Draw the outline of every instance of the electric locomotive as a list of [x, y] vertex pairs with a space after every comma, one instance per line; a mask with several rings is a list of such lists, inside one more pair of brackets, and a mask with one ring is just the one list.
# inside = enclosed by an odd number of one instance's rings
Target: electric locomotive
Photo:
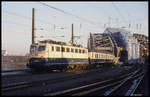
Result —
[[44, 40], [46, 41], [41, 41], [38, 43], [32, 44], [30, 48], [30, 56], [27, 65], [27, 67], [35, 69], [47, 69], [51, 70], [56, 69], [62, 70], [71, 69], [82, 69], [87, 67], [88, 65], [88, 49], [82, 47], [78, 45], [75, 45], [69, 44], [62, 42], [58, 42], [51, 40]]

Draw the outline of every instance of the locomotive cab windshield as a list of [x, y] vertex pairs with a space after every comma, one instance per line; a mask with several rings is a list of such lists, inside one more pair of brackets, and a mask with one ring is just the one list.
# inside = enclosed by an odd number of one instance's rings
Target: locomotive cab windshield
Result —
[[45, 46], [39, 46], [38, 49], [38, 51], [44, 51], [45, 50]]
[[48, 53], [47, 49], [46, 44], [39, 44], [37, 48], [37, 54], [38, 52], [37, 56], [39, 57], [43, 57], [47, 56], [47, 51]]
[[44, 44], [32, 44], [30, 48], [30, 51], [31, 57], [44, 57], [46, 52], [46, 45]]
[[36, 46], [35, 45], [31, 45], [30, 52], [35, 51], [36, 51]]

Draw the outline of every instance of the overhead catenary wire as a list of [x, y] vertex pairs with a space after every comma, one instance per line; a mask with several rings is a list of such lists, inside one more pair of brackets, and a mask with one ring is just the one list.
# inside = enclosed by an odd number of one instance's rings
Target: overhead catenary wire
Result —
[[[118, 14], [121, 16], [121, 19], [123, 20], [117, 23], [124, 23], [125, 24], [125, 23], [128, 23], [128, 28], [131, 29], [133, 26], [131, 27], [131, 25], [133, 25], [133, 23], [132, 24], [130, 20], [127, 21], [127, 19], [121, 13], [120, 9], [117, 6], [115, 3], [112, 2], [113, 7], [116, 9], [117, 12], [118, 12]], [[142, 17], [131, 21], [141, 21], [142, 19], [144, 19], [145, 16]], [[135, 29], [138, 29], [139, 27], [137, 23], [135, 23], [136, 26]], [[128, 22], [129, 22], [129, 23]]]
[[[6, 20], [8, 21], [3, 21], [3, 23], [7, 23], [12, 24], [19, 26], [27, 27], [28, 28], [32, 26], [28, 24], [25, 24], [12, 21]], [[39, 28], [41, 29], [37, 29], [39, 30], [43, 30], [43, 28]], [[44, 28], [44, 30], [45, 30], [45, 29]]]
[[[90, 20], [76, 15], [61, 9], [55, 7], [45, 3], [41, 2], [39, 3], [47, 7], [58, 11], [71, 16], [81, 20], [90, 24], [94, 26], [96, 26], [100, 28], [103, 28], [100, 26], [101, 25]], [[81, 31], [81, 26], [80, 24], [79, 31]], [[53, 27], [55, 28], [55, 26]], [[55, 29], [53, 30], [55, 31]]]
[[[27, 19], [30, 19], [31, 21], [32, 17], [30, 17], [22, 15], [19, 14], [11, 11], [4, 11], [8, 14], [9, 14], [13, 15]], [[53, 23], [46, 21], [45, 21], [41, 19], [37, 19], [39, 18], [35, 19], [43, 23], [48, 24], [52, 24], [53, 26]]]
[[[98, 24], [94, 23], [94, 22], [84, 18], [70, 13], [65, 11], [52, 6], [51, 7], [60, 11], [66, 14], [68, 14], [75, 17], [79, 19], [87, 22], [93, 25], [97, 25], [98, 27]], [[7, 12], [5, 13], [9, 14], [20, 17], [22, 18], [31, 20], [33, 18], [31, 17], [30, 17], [19, 14], [18, 13], [6, 10], [6, 11], [3, 12]], [[52, 25], [57, 26], [55, 25], [53, 23], [39, 19], [35, 19], [37, 20], [44, 23], [48, 24], [52, 24]], [[42, 2], [42, 4], [43, 4], [43, 3]], [[45, 3], [44, 2], [44, 4], [45, 4]], [[55, 28], [55, 27], [54, 26], [54, 28]]]
[[48, 7], [63, 13], [74, 17], [87, 22], [91, 24], [99, 26], [98, 25], [98, 24], [93, 21], [90, 20], [82, 17], [80, 16], [78, 16], [69, 12], [66, 11], [55, 7], [42, 2], [39, 3], [41, 4]]
[[121, 13], [119, 9], [115, 4], [115, 3], [112, 2], [113, 7], [114, 7], [121, 17], [124, 22], [128, 22], [127, 21], [123, 15]]
[[29, 28], [31, 25], [24, 24], [11, 21], [7, 21], [9, 20], [5, 21], [4, 22], [4, 23], [8, 23], [17, 25], [27, 27]]
[[11, 11], [6, 10], [5, 12], [4, 10], [5, 13], [17, 16], [28, 19], [32, 19], [32, 17], [29, 17], [22, 15], [19, 14]]
[[[30, 17], [19, 14], [18, 13], [6, 10], [5, 12], [4, 10], [5, 13], [19, 17], [26, 19], [32, 20], [32, 17]], [[17, 23], [18, 22], [10, 21], [7, 20], [3, 22], [6, 23], [7, 23], [19, 26], [22, 26], [28, 28], [26, 27], [30, 28], [32, 26], [29, 24]], [[38, 21], [43, 23], [46, 24], [52, 24], [53, 26], [53, 23], [50, 23], [50, 22], [39, 19], [35, 19], [38, 20]], [[36, 31], [37, 29], [38, 27], [36, 27]], [[40, 28], [41, 31], [41, 26]], [[43, 29], [43, 28], [42, 27], [42, 29]], [[44, 27], [44, 29], [45, 29], [45, 28]], [[38, 29], [38, 30], [39, 30], [39, 29]]]

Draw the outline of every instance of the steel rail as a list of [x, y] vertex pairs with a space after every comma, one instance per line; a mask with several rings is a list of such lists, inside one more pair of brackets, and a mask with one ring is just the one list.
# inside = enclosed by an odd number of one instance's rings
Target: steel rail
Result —
[[100, 82], [99, 82], [87, 85], [83, 86], [70, 89], [69, 89], [62, 91], [55, 92], [53, 93], [49, 93], [43, 96], [50, 96], [63, 95], [65, 93], [66, 93], [74, 91], [85, 88], [96, 85], [101, 84], [105, 82], [112, 81], [110, 80], [105, 80]]
[[89, 94], [97, 91], [103, 89], [107, 88], [111, 86], [113, 86], [122, 82], [124, 80], [119, 80], [121, 81], [117, 81], [113, 83], [109, 84], [96, 88], [82, 92], [77, 93], [72, 95], [73, 96], [81, 96]]
[[8, 70], [2, 70], [2, 73], [12, 72], [16, 72], [21, 71], [30, 70], [27, 68], [23, 68], [25, 69], [20, 69]]
[[137, 78], [139, 79], [133, 81], [132, 80], [133, 84], [130, 88], [126, 93], [125, 96], [132, 96], [137, 88], [141, 82], [141, 81], [144, 77], [145, 75], [145, 71], [143, 71], [142, 75], [143, 73], [143, 75]]
[[[135, 73], [131, 76], [125, 80], [122, 83], [110, 89], [104, 93], [104, 96], [108, 96], [111, 95], [113, 92], [117, 91], [118, 88], [125, 84], [128, 80], [136, 78], [136, 77], [139, 77], [140, 74], [137, 74], [136, 76], [135, 74], [138, 73], [138, 72]], [[140, 71], [140, 69], [138, 69]], [[135, 75], [135, 76], [134, 75]]]
[[[108, 79], [108, 80], [105, 80], [100, 82], [94, 83], [93, 84], [85, 85], [84, 86], [76, 87], [77, 88], [67, 89], [68, 90], [58, 91], [58, 92], [54, 92], [54, 93], [48, 93], [48, 94], [45, 94], [45, 96], [56, 96], [56, 95], [62, 95], [66, 93], [73, 92], [73, 91], [76, 91], [80, 89], [87, 88], [91, 86], [98, 85], [98, 84], [102, 84], [106, 82], [112, 81], [117, 79]], [[129, 74], [123, 75], [118, 78], [116, 78], [119, 79], [119, 78], [122, 78], [131, 75], [134, 72], [128, 73]], [[107, 87], [119, 83], [119, 82], [114, 83], [110, 85], [105, 86], [101, 87], [99, 89], [102, 89]], [[91, 90], [91, 91], [95, 91], [95, 90]], [[135, 72], [135, 71], [134, 71]], [[121, 82], [121, 81], [120, 81]], [[87, 92], [86, 92], [87, 93]], [[85, 93], [84, 93], [85, 94]], [[81, 95], [81, 94], [80, 95]]]
[[[78, 93], [78, 94], [76, 94], [74, 96], [82, 96], [82, 95], [86, 95], [90, 93], [96, 92], [96, 91], [110, 87], [110, 86], [113, 86], [117, 84], [119, 84], [119, 86], [121, 85], [129, 79], [138, 72], [138, 70], [134, 72], [133, 73], [132, 75], [129, 76], [129, 77], [127, 77], [124, 79], [120, 81], [118, 81], [114, 83], [108, 84], [109, 85], [103, 86], [103, 87], [98, 87], [99, 88], [92, 89], [84, 92], [86, 92]], [[120, 83], [120, 84], [119, 83]], [[114, 89], [115, 89], [115, 88]], [[105, 96], [106, 96], [106, 95]]]
[[29, 75], [31, 73], [28, 71], [15, 71], [17, 72], [12, 72], [2, 73], [2, 77], [11, 77], [16, 76]]
[[95, 75], [92, 73], [96, 73], [95, 74], [102, 72], [98, 70], [100, 69], [97, 70], [84, 72], [80, 73], [67, 76], [60, 77], [58, 78], [53, 78], [55, 79], [50, 78], [39, 80], [26, 82], [14, 83], [12, 84], [2, 85], [2, 93], [5, 92], [12, 91], [18, 89], [24, 88], [32, 86], [37, 85], [48, 82], [49, 83], [53, 84], [54, 83], [61, 82], [67, 80], [71, 80], [76, 78], [83, 77], [84, 75], [84, 77], [92, 75]]

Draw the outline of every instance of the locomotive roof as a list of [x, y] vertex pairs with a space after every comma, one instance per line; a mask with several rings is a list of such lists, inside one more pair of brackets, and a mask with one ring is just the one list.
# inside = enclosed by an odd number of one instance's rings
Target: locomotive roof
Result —
[[67, 45], [79, 47], [84, 47], [81, 45], [71, 44], [64, 42], [51, 40], [42, 40], [44, 41], [39, 41], [39, 43], [45, 43], [54, 44], [63, 45]]

